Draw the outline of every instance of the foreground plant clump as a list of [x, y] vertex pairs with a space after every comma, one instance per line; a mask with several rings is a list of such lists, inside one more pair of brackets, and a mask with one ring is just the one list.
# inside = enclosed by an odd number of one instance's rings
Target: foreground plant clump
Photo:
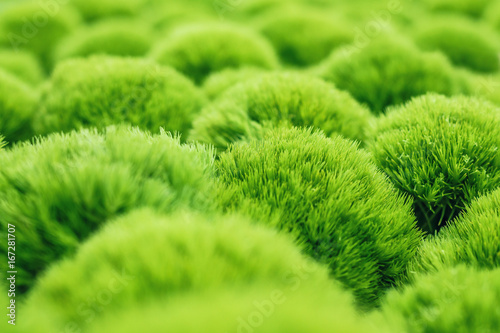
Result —
[[365, 306], [373, 305], [386, 289], [405, 273], [406, 265], [415, 252], [420, 240], [420, 234], [415, 227], [415, 221], [410, 209], [411, 202], [397, 192], [371, 162], [368, 155], [357, 149], [357, 145], [340, 137], [327, 138], [321, 133], [297, 129], [281, 129], [266, 134], [263, 141], [253, 140], [248, 143], [237, 144], [221, 155], [217, 163], [218, 177], [221, 184], [219, 199], [222, 207], [229, 211], [237, 210], [245, 212], [265, 224], [271, 225], [293, 235], [306, 253], [329, 266], [331, 275], [353, 291], [359, 303]]
[[[17, 260], [23, 264], [18, 267], [17, 287], [20, 295], [31, 287], [38, 274], [59, 258], [73, 252], [81, 241], [85, 239], [103, 224], [108, 219], [138, 207], [152, 207], [162, 211], [170, 211], [182, 204], [205, 210], [210, 191], [209, 173], [213, 155], [210, 150], [200, 147], [179, 145], [179, 140], [166, 134], [151, 136], [136, 129], [120, 128], [108, 128], [103, 135], [93, 131], [73, 132], [67, 135], [56, 134], [31, 144], [25, 144], [0, 152], [0, 213], [1, 218], [0, 233], [6, 235], [8, 223], [16, 225], [16, 245], [24, 251], [17, 251]], [[1, 254], [7, 255], [7, 242], [2, 242], [0, 249]], [[1, 263], [2, 269], [6, 270], [7, 261]]]
[[37, 133], [48, 133], [90, 127], [102, 128], [113, 124], [128, 123], [156, 133], [162, 128], [168, 131], [184, 133], [190, 128], [193, 117], [201, 108], [205, 101], [205, 97], [192, 82], [173, 69], [161, 66], [146, 60], [101, 56], [96, 56], [86, 59], [69, 60], [60, 64], [53, 73], [50, 82], [43, 91], [39, 104], [35, 127]]
[[338, 90], [332, 85], [320, 79], [296, 73], [282, 73], [261, 75], [228, 90], [212, 103], [205, 107], [195, 121], [189, 137], [193, 140], [210, 144], [222, 150], [228, 147], [231, 143], [261, 136], [266, 129], [282, 126], [289, 127], [294, 126], [319, 128], [323, 130], [326, 135], [330, 136], [336, 133], [344, 135], [345, 137], [362, 141], [364, 137], [364, 130], [370, 118], [370, 111], [358, 103], [346, 92]]
[[402, 331], [412, 333], [420, 332], [441, 333], [472, 333], [497, 332], [500, 328], [500, 318], [497, 313], [500, 306], [500, 270], [496, 269], [491, 271], [478, 271], [473, 268], [461, 266], [451, 269], [445, 269], [430, 275], [423, 275], [412, 285], [399, 292], [394, 290], [388, 295], [382, 307], [382, 312], [385, 317], [385, 322], [390, 324], [394, 331], [398, 332]]
[[500, 187], [498, 189], [473, 201], [465, 213], [460, 216], [441, 231], [438, 235], [423, 242], [418, 254], [412, 262], [411, 268], [412, 272], [430, 272], [438, 270], [444, 267], [452, 267], [461, 264], [484, 269], [491, 269], [500, 267]]
[[[27, 301], [26, 311], [33, 317], [31, 323], [36, 327], [43, 323], [58, 330], [68, 322], [73, 322], [82, 328], [91, 320], [104, 314], [95, 310], [93, 304], [88, 304], [86, 312], [78, 310], [81, 304], [86, 304], [88, 295], [97, 295], [105, 290], [112, 298], [104, 311], [110, 313], [138, 304], [171, 299], [184, 293], [201, 292], [240, 286], [249, 286], [264, 284], [285, 290], [296, 287], [298, 276], [302, 276], [301, 287], [316, 285], [328, 288], [339, 287], [327, 279], [327, 270], [303, 256], [290, 239], [269, 229], [251, 225], [243, 218], [180, 213], [164, 216], [148, 210], [132, 213], [108, 225], [80, 248], [75, 257], [64, 261], [57, 265], [41, 278]], [[344, 304], [350, 305], [350, 297], [344, 292], [338, 292], [344, 300]]]
[[473, 98], [460, 97], [450, 98], [432, 94], [414, 100], [402, 107], [393, 110], [379, 119], [373, 132], [373, 138], [369, 145], [375, 162], [389, 177], [397, 187], [414, 198], [414, 208], [420, 227], [430, 233], [436, 231], [461, 212], [476, 197], [499, 186], [500, 178], [500, 109], [492, 104]]

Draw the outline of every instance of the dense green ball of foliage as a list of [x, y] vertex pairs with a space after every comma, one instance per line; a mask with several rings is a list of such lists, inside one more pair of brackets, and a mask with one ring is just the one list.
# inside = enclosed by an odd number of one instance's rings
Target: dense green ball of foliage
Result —
[[170, 332], [198, 333], [202, 327], [205, 332], [244, 332], [267, 333], [350, 333], [383, 332], [376, 327], [370, 325], [357, 314], [349, 301], [342, 292], [332, 288], [328, 289], [312, 288], [301, 285], [299, 290], [273, 289], [268, 286], [242, 290], [228, 290], [224, 292], [191, 295], [181, 298], [169, 303], [160, 303], [141, 308], [137, 307], [121, 313], [108, 316], [102, 320], [94, 322], [90, 331], [96, 333], [119, 331], [123, 333], [127, 333], [147, 331], [151, 333]]
[[317, 78], [295, 73], [275, 73], [261, 76], [228, 90], [219, 98], [204, 108], [194, 123], [190, 138], [202, 142], [211, 144], [220, 149], [224, 149], [233, 142], [260, 136], [264, 129], [277, 126], [315, 127], [323, 130], [328, 137], [337, 132], [348, 138], [360, 140], [364, 140], [364, 131], [370, 117], [370, 111], [358, 103], [346, 92], [338, 90], [331, 84]]
[[476, 197], [499, 186], [500, 176], [500, 109], [492, 104], [475, 98], [461, 97], [449, 98], [432, 94], [415, 99], [403, 107], [397, 108], [380, 118], [375, 126], [372, 140], [369, 144], [375, 162], [389, 177], [396, 187], [414, 197], [414, 207], [420, 227], [429, 232], [433, 233], [457, 215]]
[[417, 255], [411, 266], [411, 270], [415, 272], [423, 272], [434, 271], [443, 267], [452, 267], [462, 263], [475, 267], [488, 269], [500, 267], [500, 188], [474, 201], [467, 208], [467, 212], [460, 216], [440, 232], [436, 237], [432, 237], [423, 242]]
[[403, 103], [415, 96], [423, 95], [428, 92], [434, 92], [446, 95], [450, 95], [460, 92], [452, 67], [445, 57], [440, 54], [428, 54], [420, 52], [412, 45], [392, 39], [381, 37], [371, 41], [364, 47], [357, 47], [356, 44], [345, 49], [339, 50], [323, 63], [320, 70], [323, 78], [334, 83], [340, 89], [348, 90], [358, 101], [368, 104], [373, 111], [379, 113], [385, 111], [386, 107]]
[[281, 9], [271, 12], [267, 15], [271, 18], [266, 19], [260, 28], [261, 33], [269, 39], [274, 46], [283, 62], [291, 65], [300, 66], [308, 66], [319, 62], [325, 58], [336, 48], [344, 44], [348, 44], [352, 42], [354, 38], [353, 28], [344, 22], [340, 22], [334, 19], [329, 15], [319, 13], [298, 8], [288, 12], [283, 13]]
[[[233, 286], [249, 287], [255, 284], [263, 284], [277, 288], [284, 288], [297, 283], [296, 279], [302, 273], [304, 285], [316, 285], [320, 288], [330, 285], [326, 269], [303, 256], [290, 238], [264, 227], [252, 226], [242, 217], [206, 216], [189, 213], [181, 213], [165, 216], [147, 210], [132, 213], [107, 225], [103, 230], [82, 246], [74, 257], [57, 264], [41, 278], [27, 300], [27, 313], [42, 317], [56, 325], [72, 321], [82, 326], [102, 314], [132, 307], [138, 308], [155, 301], [163, 301], [189, 292], [198, 293], [209, 290], [219, 290]], [[100, 293], [108, 294], [105, 310], [99, 312], [94, 308], [100, 305]], [[39, 325], [38, 320], [33, 320], [35, 326]]]
[[18, 78], [0, 68], [0, 135], [4, 136], [6, 141], [10, 143], [30, 139], [33, 134], [33, 130], [31, 124], [37, 101], [37, 94], [32, 88]]
[[67, 131], [77, 128], [92, 126], [102, 128], [108, 125], [125, 122], [158, 133], [161, 126], [166, 130], [184, 132], [191, 127], [192, 119], [205, 102], [205, 98], [192, 82], [171, 68], [163, 67], [147, 60], [101, 56], [94, 56], [87, 59], [79, 59], [69, 60], [60, 64], [52, 75], [50, 82], [43, 91], [35, 124], [38, 133], [46, 133], [56, 131]]
[[437, 51], [441, 51], [450, 59], [453, 64], [481, 72], [494, 72], [498, 70], [500, 61], [498, 54], [500, 50], [496, 39], [497, 37], [486, 29], [482, 29], [481, 25], [475, 24], [465, 20], [461, 20], [437, 17], [438, 21], [429, 22], [425, 21], [425, 26], [418, 31], [416, 35], [416, 39], [419, 46], [426, 50]]
[[411, 211], [411, 202], [397, 192], [371, 162], [368, 154], [358, 149], [356, 144], [340, 137], [327, 138], [323, 134], [294, 128], [268, 132], [262, 141], [254, 140], [248, 143], [235, 144], [222, 154], [216, 165], [221, 188], [217, 199], [225, 210], [244, 212], [283, 231], [291, 233], [304, 248], [304, 252], [329, 266], [331, 275], [353, 291], [360, 305], [372, 305], [384, 291], [401, 275], [405, 274], [406, 264], [413, 256], [421, 238]]
[[128, 17], [136, 15], [139, 10], [140, 10], [147, 0], [122, 0], [118, 1], [114, 0], [70, 0], [70, 2], [80, 13], [86, 21], [94, 21], [112, 17]]
[[[58, 258], [74, 251], [78, 244], [108, 219], [138, 207], [154, 207], [163, 211], [169, 211], [179, 206], [190, 206], [202, 209], [209, 206], [211, 165], [213, 161], [213, 153], [201, 147], [180, 145], [178, 140], [166, 134], [151, 136], [136, 129], [121, 128], [110, 128], [102, 135], [92, 131], [73, 132], [69, 134], [55, 134], [31, 144], [24, 144], [0, 152], [0, 231], [1, 238], [6, 238], [7, 227], [9, 223], [16, 225], [16, 245], [23, 251], [17, 251], [18, 273], [16, 283], [20, 293], [26, 291], [32, 284], [37, 275]], [[0, 249], [1, 254], [7, 256], [7, 242], [2, 242]], [[0, 266], [5, 272], [7, 261], [2, 261]]]
[[204, 81], [202, 88], [205, 93], [209, 99], [214, 100], [227, 90], [231, 88], [239, 83], [253, 79], [267, 72], [266, 70], [260, 68], [250, 67], [243, 67], [241, 68], [230, 68], [219, 71], [212, 74]]
[[141, 24], [130, 21], [105, 21], [97, 23], [91, 26], [82, 28], [65, 38], [58, 47], [56, 54], [57, 59], [62, 59], [76, 57], [85, 57], [94, 54], [104, 54], [122, 56], [135, 56], [140, 57], [146, 54], [149, 50], [152, 44], [152, 39], [148, 30]]
[[393, 326], [395, 332], [422, 333], [475, 333], [498, 332], [500, 328], [500, 270], [488, 271], [479, 271], [463, 266], [440, 271], [434, 274], [419, 276], [414, 285], [406, 287], [403, 291], [394, 291], [389, 294], [382, 308], [383, 313], [382, 317], [389, 325]]
[[191, 25], [182, 27], [174, 31], [169, 37], [159, 44], [152, 53], [152, 57], [161, 64], [172, 66], [192, 79], [199, 84], [210, 74], [226, 68], [236, 68], [246, 66], [252, 66], [267, 69], [272, 69], [278, 66], [277, 56], [269, 42], [259, 35], [240, 26], [221, 24], [206, 24], [204, 25]]
[[37, 1], [29, 0], [9, 7], [2, 13], [0, 13], [0, 46], [17, 50], [28, 50], [38, 56], [41, 61], [44, 68], [48, 71], [53, 65], [52, 52], [61, 39], [73, 30], [78, 25], [80, 18], [78, 14], [69, 7], [58, 3], [57, 1], [49, 1], [41, 4]]
[[427, 5], [429, 9], [436, 11], [450, 12], [454, 12], [467, 15], [474, 17], [478, 17], [482, 15], [485, 9], [490, 3], [494, 1], [490, 0], [424, 0], [423, 2]]
[[0, 49], [0, 68], [16, 76], [28, 84], [35, 86], [41, 83], [44, 79], [44, 75], [43, 70], [37, 58], [32, 54], [26, 51], [16, 51], [9, 49]]

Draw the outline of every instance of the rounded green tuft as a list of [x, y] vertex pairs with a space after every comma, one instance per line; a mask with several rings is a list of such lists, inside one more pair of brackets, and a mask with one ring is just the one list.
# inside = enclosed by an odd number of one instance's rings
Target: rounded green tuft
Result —
[[414, 198], [414, 208], [420, 227], [430, 233], [434, 233], [456, 216], [476, 197], [497, 187], [500, 181], [500, 109], [488, 102], [474, 98], [464, 97], [447, 98], [443, 96], [431, 94], [413, 100], [404, 106], [392, 110], [380, 118], [374, 127], [372, 140], [368, 144], [375, 162], [389, 177], [395, 186]]
[[36, 92], [33, 89], [20, 79], [5, 71], [0, 68], [0, 135], [4, 136], [8, 144], [30, 139], [33, 135], [33, 130], [31, 124], [33, 118], [38, 97]]
[[491, 269], [500, 267], [500, 187], [498, 189], [473, 201], [467, 208], [467, 212], [461, 215], [440, 232], [437, 236], [428, 238], [420, 247], [418, 254], [412, 262], [410, 270], [414, 272], [432, 272], [445, 267], [452, 267], [462, 264], [483, 269]]
[[210, 100], [214, 100], [220, 96], [227, 90], [238, 84], [255, 78], [268, 72], [264, 69], [253, 67], [244, 67], [240, 68], [230, 68], [219, 71], [212, 74], [204, 81], [202, 89]]
[[[82, 245], [76, 255], [55, 265], [40, 279], [26, 302], [26, 313], [32, 313], [31, 323], [35, 326], [39, 325], [37, 317], [45, 317], [42, 321], [49, 321], [57, 332], [65, 323], [74, 323], [82, 328], [93, 319], [97, 319], [104, 314], [147, 305], [156, 301], [167, 301], [183, 295], [193, 293], [200, 297], [203, 292], [218, 291], [233, 287], [248, 288], [254, 285], [264, 285], [281, 289], [296, 288], [300, 284], [324, 288], [333, 284], [328, 278], [327, 270], [301, 254], [291, 239], [264, 227], [252, 226], [246, 219], [235, 216], [215, 216], [181, 212], [166, 216], [147, 210], [141, 210], [130, 214], [106, 225], [104, 229]], [[339, 293], [343, 300], [350, 300], [347, 295]], [[88, 302], [89, 295], [95, 295], [94, 299]]]
[[39, 85], [44, 79], [44, 72], [38, 59], [31, 53], [26, 51], [7, 49], [0, 49], [0, 68], [12, 74], [28, 84], [35, 86]]
[[[31, 287], [38, 274], [57, 259], [73, 252], [78, 244], [109, 219], [138, 207], [153, 207], [163, 211], [169, 211], [179, 206], [190, 206], [201, 210], [210, 208], [211, 186], [211, 166], [213, 162], [213, 152], [201, 146], [180, 145], [178, 139], [166, 134], [152, 136], [135, 129], [121, 127], [107, 129], [105, 134], [85, 130], [68, 134], [55, 134], [31, 144], [23, 144], [0, 152], [0, 234], [5, 236], [8, 223], [16, 225], [16, 244], [21, 251], [17, 251], [18, 270], [17, 287], [21, 294]], [[7, 242], [3, 242], [0, 247], [1, 254], [7, 256]], [[5, 272], [7, 261], [3, 261], [0, 265]]]
[[336, 89], [333, 85], [318, 78], [296, 73], [274, 73], [260, 76], [228, 90], [216, 100], [204, 108], [193, 124], [193, 129], [190, 134], [191, 139], [210, 144], [221, 150], [225, 149], [234, 142], [260, 136], [264, 130], [278, 126], [314, 127], [323, 130], [327, 136], [338, 133], [352, 139], [363, 141], [365, 128], [371, 115], [369, 110], [358, 103], [346, 92]]
[[334, 83], [338, 88], [349, 91], [354, 98], [370, 107], [373, 112], [382, 114], [388, 106], [401, 104], [416, 96], [423, 95], [429, 92], [439, 93], [445, 95], [451, 95], [461, 92], [457, 76], [448, 60], [440, 54], [431, 54], [423, 53], [414, 46], [406, 42], [391, 38], [380, 37], [371, 41], [364, 47], [359, 47], [355, 44], [337, 51], [321, 65], [321, 76], [325, 79]]
[[54, 72], [49, 83], [43, 91], [38, 109], [38, 118], [35, 122], [37, 133], [48, 133], [58, 131], [67, 131], [84, 127], [94, 127], [103, 128], [109, 125], [127, 123], [158, 133], [161, 127], [168, 131], [184, 133], [191, 127], [192, 119], [206, 101], [202, 93], [192, 82], [171, 68], [163, 67], [147, 60], [104, 56], [94, 56], [87, 59], [74, 59], [61, 63]]
[[457, 19], [434, 17], [434, 22], [425, 21], [425, 25], [419, 29], [416, 35], [417, 44], [422, 48], [426, 50], [443, 52], [450, 60], [454, 64], [458, 66], [462, 66], [478, 72], [497, 72], [500, 64], [499, 57], [500, 48], [497, 41], [498, 36], [494, 34], [480, 25], [463, 19]]
[[250, 66], [268, 69], [275, 69], [278, 65], [277, 57], [270, 43], [261, 36], [252, 31], [237, 25], [221, 24], [194, 25], [183, 26], [174, 31], [170, 36], [158, 45], [152, 53], [152, 57], [161, 64], [172, 66], [194, 80], [197, 84], [201, 84], [209, 74], [228, 68], [236, 68]]
[[220, 186], [218, 200], [224, 210], [243, 212], [262, 222], [292, 234], [303, 247], [306, 254], [329, 266], [331, 275], [353, 291], [360, 305], [372, 306], [388, 287], [405, 274], [408, 261], [413, 257], [421, 238], [411, 211], [411, 202], [399, 194], [371, 162], [368, 154], [358, 148], [355, 143], [337, 136], [328, 139], [321, 133], [293, 128], [268, 132], [262, 141], [255, 140], [234, 145], [221, 155], [216, 164]]
[[407, 287], [401, 291], [392, 291], [388, 296], [382, 307], [382, 313], [376, 315], [393, 328], [392, 332], [423, 333], [475, 333], [498, 332], [500, 328], [500, 270], [488, 271], [476, 271], [475, 269], [463, 266], [451, 269], [447, 269], [428, 275], [421, 275], [412, 286]]
[[95, 54], [103, 54], [121, 56], [132, 56], [139, 57], [143, 56], [148, 52], [152, 45], [151, 32], [141, 24], [132, 21], [122, 20], [118, 21], [110, 20], [97, 23], [90, 26], [79, 29], [64, 39], [60, 44], [56, 52], [56, 56], [58, 60], [69, 58], [84, 57]]

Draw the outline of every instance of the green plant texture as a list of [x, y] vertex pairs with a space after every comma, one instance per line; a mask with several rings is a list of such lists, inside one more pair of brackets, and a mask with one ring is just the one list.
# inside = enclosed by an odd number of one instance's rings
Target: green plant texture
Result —
[[222, 207], [228, 211], [242, 211], [278, 229], [293, 235], [308, 255], [329, 266], [331, 275], [340, 281], [353, 292], [361, 306], [371, 306], [405, 271], [407, 262], [413, 257], [421, 238], [411, 211], [411, 201], [397, 193], [387, 180], [374, 166], [366, 153], [357, 149], [357, 145], [336, 135], [330, 139], [320, 133], [305, 129], [281, 129], [267, 134], [264, 141], [254, 140], [248, 143], [237, 144], [221, 155], [216, 165], [219, 180], [222, 189], [218, 197]]
[[[56, 260], [73, 252], [81, 241], [85, 239], [109, 219], [138, 207], [152, 207], [165, 212], [186, 206], [202, 210], [209, 208], [213, 154], [211, 150], [200, 146], [180, 145], [179, 140], [165, 133], [153, 136], [132, 128], [119, 127], [107, 129], [103, 134], [87, 130], [65, 134], [56, 134], [0, 152], [0, 227], [0, 233], [3, 239], [7, 238], [7, 224], [16, 225], [16, 244], [22, 251], [17, 251], [18, 269], [17, 287], [20, 295], [32, 286], [39, 273]], [[0, 248], [1, 254], [7, 256], [7, 242], [2, 242]], [[7, 271], [7, 260], [0, 264], [3, 271]]]
[[396, 187], [413, 197], [415, 212], [421, 228], [431, 234], [438, 230], [459, 214], [475, 198], [499, 186], [500, 180], [500, 153], [498, 149], [500, 142], [500, 109], [492, 104], [479, 99], [464, 97], [447, 98], [443, 96], [431, 94], [413, 100], [404, 106], [396, 108], [378, 120], [374, 127], [372, 139], [368, 144], [374, 161], [389, 177]]
[[151, 57], [161, 64], [171, 66], [192, 79], [199, 85], [212, 73], [228, 68], [237, 68], [247, 66], [253, 66], [266, 69], [273, 69], [278, 67], [278, 60], [274, 50], [269, 42], [263, 37], [253, 31], [237, 25], [221, 24], [191, 24], [177, 29], [152, 51]]
[[53, 73], [50, 81], [43, 89], [38, 108], [34, 129], [41, 134], [90, 127], [102, 128], [112, 124], [128, 123], [158, 133], [161, 128], [169, 131], [186, 132], [191, 126], [192, 119], [205, 103], [205, 96], [191, 81], [173, 69], [160, 66], [148, 60], [105, 56], [96, 56], [86, 59], [74, 59], [61, 63]]
[[[291, 239], [266, 228], [253, 225], [243, 218], [235, 216], [207, 216], [190, 213], [180, 213], [164, 216], [149, 210], [132, 213], [108, 224], [100, 232], [83, 244], [74, 257], [62, 261], [41, 277], [27, 301], [25, 311], [37, 319], [33, 321], [34, 328], [44, 322], [58, 330], [68, 322], [75, 322], [81, 329], [92, 319], [97, 318], [105, 313], [112, 313], [137, 304], [147, 304], [153, 301], [165, 301], [182, 294], [230, 288], [265, 284], [279, 288], [289, 288], [292, 279], [297, 279], [298, 274], [304, 274], [302, 285], [335, 286], [328, 278], [327, 270], [301, 254]], [[87, 303], [87, 295], [96, 295], [105, 290], [112, 298], [103, 311], [94, 311], [92, 305]], [[346, 305], [350, 305], [350, 294], [341, 297]], [[80, 304], [86, 304], [86, 311], [78, 311]]]
[[284, 127], [298, 126], [303, 127], [314, 127], [323, 130], [327, 136], [341, 134], [348, 138], [362, 141], [365, 137], [364, 130], [371, 116], [370, 111], [355, 100], [346, 92], [338, 90], [331, 84], [317, 78], [295, 73], [280, 73], [263, 75], [243, 83], [225, 92], [213, 102], [204, 108], [194, 122], [190, 138], [197, 141], [211, 144], [221, 150], [226, 149], [231, 143], [261, 137], [266, 130], [277, 126]]

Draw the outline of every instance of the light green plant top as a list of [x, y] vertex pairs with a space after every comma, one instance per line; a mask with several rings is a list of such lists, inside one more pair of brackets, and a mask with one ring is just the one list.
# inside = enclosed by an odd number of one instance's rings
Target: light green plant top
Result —
[[205, 102], [205, 97], [191, 81], [173, 69], [160, 66], [148, 60], [105, 56], [94, 56], [89, 58], [68, 60], [60, 64], [52, 75], [50, 82], [44, 87], [39, 105], [35, 128], [37, 132], [43, 134], [58, 131], [66, 131], [87, 127], [103, 128], [109, 125], [128, 123], [146, 130], [158, 133], [161, 127], [168, 131], [184, 133], [189, 129], [193, 118]]
[[494, 105], [482, 100], [466, 97], [447, 98], [443, 96], [431, 94], [413, 100], [402, 107], [393, 109], [377, 121], [373, 130], [372, 139], [368, 144], [374, 161], [389, 177], [395, 186], [414, 198], [414, 208], [420, 227], [428, 232], [433, 233], [455, 217], [476, 197], [497, 187], [500, 181], [500, 109]]
[[[248, 288], [254, 285], [265, 285], [282, 289], [294, 287], [300, 273], [302, 278], [298, 283], [320, 288], [335, 285], [328, 278], [327, 270], [301, 254], [291, 239], [265, 227], [251, 225], [246, 219], [236, 216], [202, 215], [184, 212], [164, 216], [146, 209], [123, 217], [106, 225], [103, 230], [83, 244], [75, 256], [54, 265], [39, 281], [27, 300], [24, 311], [30, 314], [26, 319], [28, 326], [51, 325], [57, 331], [68, 322], [74, 322], [82, 328], [91, 321], [107, 313], [111, 314], [129, 308], [139, 308], [155, 301], [165, 301], [184, 294], [195, 293], [199, 295], [206, 291], [220, 291], [232, 287]], [[107, 303], [99, 302], [99, 295], [105, 292], [109, 294]], [[339, 292], [345, 305], [349, 304], [350, 297]], [[101, 311], [96, 310], [97, 305], [101, 307]]]
[[[56, 260], [74, 251], [82, 240], [89, 236], [107, 220], [137, 207], [153, 207], [163, 211], [169, 211], [179, 206], [188, 206], [202, 210], [210, 207], [211, 188], [210, 181], [214, 152], [201, 146], [180, 145], [178, 139], [166, 134], [152, 136], [135, 129], [120, 127], [107, 129], [104, 135], [93, 131], [85, 130], [68, 134], [55, 134], [31, 144], [24, 144], [0, 152], [0, 234], [5, 238], [8, 223], [16, 225], [16, 245], [23, 251], [17, 251], [18, 273], [16, 283], [20, 295], [31, 287], [37, 275]], [[0, 245], [0, 253], [7, 255], [7, 241]], [[6, 272], [7, 260], [0, 264]]]
[[267, 129], [279, 126], [289, 127], [293, 126], [318, 128], [324, 131], [327, 136], [341, 134], [348, 138], [361, 141], [365, 138], [364, 131], [371, 116], [370, 111], [355, 100], [346, 92], [336, 89], [333, 85], [318, 78], [296, 73], [273, 73], [259, 76], [228, 90], [213, 102], [204, 108], [193, 124], [193, 129], [190, 134], [190, 139], [211, 144], [221, 150], [226, 149], [231, 143], [261, 136]]
[[217, 198], [224, 210], [244, 212], [261, 221], [293, 235], [304, 248], [304, 252], [329, 266], [331, 275], [353, 291], [359, 304], [363, 306], [373, 306], [384, 291], [406, 272], [406, 264], [413, 256], [421, 238], [411, 211], [411, 202], [399, 194], [371, 162], [369, 156], [352, 142], [337, 136], [329, 138], [320, 133], [302, 129], [282, 129], [266, 133], [264, 139], [234, 145], [221, 155], [216, 164], [220, 187]]
[[237, 68], [247, 66], [252, 66], [267, 69], [274, 69], [278, 67], [278, 61], [274, 50], [269, 42], [260, 35], [239, 25], [229, 24], [191, 24], [186, 26], [182, 26], [174, 31], [152, 51], [151, 57], [161, 64], [172, 66], [192, 79], [199, 85], [211, 74], [227, 68]]

